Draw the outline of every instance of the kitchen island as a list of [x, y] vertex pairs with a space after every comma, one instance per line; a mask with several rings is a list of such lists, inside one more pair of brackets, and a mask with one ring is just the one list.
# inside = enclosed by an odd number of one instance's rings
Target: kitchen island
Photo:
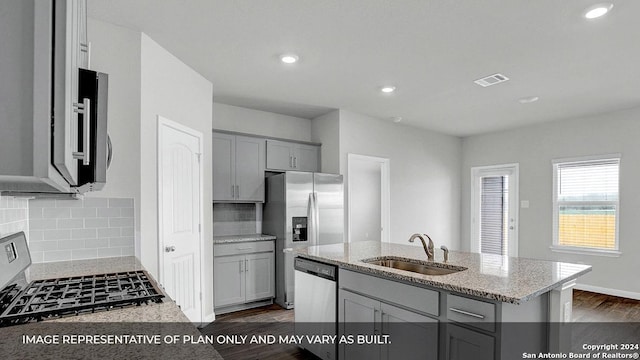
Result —
[[[81, 313], [75, 316], [46, 319], [40, 322], [30, 323], [0, 328], [0, 345], [4, 358], [37, 358], [46, 359], [75, 358], [90, 358], [100, 354], [99, 358], [146, 358], [150, 359], [167, 358], [192, 358], [223, 359], [211, 345], [202, 343], [201, 333], [187, 318], [173, 300], [166, 295], [160, 303], [150, 302], [146, 304], [93, 312]], [[32, 264], [27, 273], [28, 281], [45, 279], [130, 271], [145, 270], [136, 257], [122, 257]], [[124, 345], [110, 342], [119, 340], [111, 335], [125, 335], [128, 342]], [[42, 342], [30, 342], [25, 336], [50, 336], [41, 338]], [[57, 334], [57, 343], [52, 341]], [[62, 335], [70, 335], [63, 340]], [[178, 336], [174, 342], [172, 336]], [[77, 335], [85, 338], [73, 337]], [[65, 339], [71, 341], [63, 343]]]
[[[528, 351], [556, 352], [564, 350], [568, 334], [559, 326], [554, 326], [571, 320], [572, 290], [577, 278], [591, 271], [591, 266], [485, 254], [450, 252], [448, 260], [445, 264], [443, 251], [436, 249], [434, 261], [429, 262], [422, 248], [408, 245], [374, 242], [358, 242], [341, 244], [314, 246], [294, 250], [296, 256], [338, 266], [338, 334], [370, 333], [376, 335], [391, 333], [390, 344], [366, 347], [349, 345], [340, 346], [340, 358], [424, 358], [457, 359], [500, 359], [521, 358], [524, 345]], [[429, 263], [436, 267], [464, 270], [444, 275], [428, 275], [372, 264], [372, 261], [384, 258]]]

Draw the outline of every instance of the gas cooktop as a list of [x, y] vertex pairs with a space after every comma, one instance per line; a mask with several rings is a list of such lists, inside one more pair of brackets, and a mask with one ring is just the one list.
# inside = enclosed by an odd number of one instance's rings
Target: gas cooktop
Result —
[[0, 283], [0, 327], [64, 316], [101, 311], [106, 311], [117, 308], [162, 302], [163, 294], [157, 287], [146, 271], [142, 270], [40, 280], [26, 284], [24, 271], [31, 263], [24, 233], [19, 233], [0, 239], [0, 244], [7, 256], [0, 252], [0, 279], [5, 281]]

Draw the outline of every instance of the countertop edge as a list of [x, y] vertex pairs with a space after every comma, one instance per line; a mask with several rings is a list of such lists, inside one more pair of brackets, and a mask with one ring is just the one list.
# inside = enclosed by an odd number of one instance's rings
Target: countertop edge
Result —
[[344, 262], [323, 257], [300, 253], [295, 253], [296, 256], [331, 264], [347, 270], [353, 270], [374, 275], [393, 280], [399, 280], [405, 282], [430, 286], [439, 289], [465, 294], [496, 301], [518, 305], [528, 301], [549, 291], [569, 281], [574, 280], [583, 275], [591, 271], [592, 267], [587, 268], [580, 271], [543, 288], [538, 289], [531, 293], [522, 297], [517, 297], [509, 296], [492, 292], [486, 292], [475, 289], [429, 281], [429, 280], [414, 277], [404, 276], [391, 272]]

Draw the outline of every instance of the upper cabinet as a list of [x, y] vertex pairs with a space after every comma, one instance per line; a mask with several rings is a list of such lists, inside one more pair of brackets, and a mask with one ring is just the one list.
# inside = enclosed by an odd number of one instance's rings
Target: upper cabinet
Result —
[[265, 143], [264, 139], [213, 132], [213, 139], [213, 201], [264, 202]]
[[319, 146], [275, 140], [266, 140], [267, 157], [266, 158], [266, 167], [268, 170], [287, 171], [296, 171], [319, 172]]
[[0, 122], [3, 128], [0, 134], [0, 191], [27, 192], [74, 192], [73, 186], [78, 185], [78, 155], [82, 154], [79, 123], [79, 115], [85, 110], [79, 98], [79, 69], [88, 67], [89, 49], [87, 41], [86, 0], [67, 0], [49, 1], [25, 0], [4, 2], [0, 14], [2, 53], [0, 65]]

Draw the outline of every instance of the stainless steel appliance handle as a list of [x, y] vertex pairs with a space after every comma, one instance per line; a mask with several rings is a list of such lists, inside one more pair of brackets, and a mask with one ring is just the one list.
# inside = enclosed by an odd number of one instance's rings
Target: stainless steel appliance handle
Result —
[[90, 127], [91, 101], [87, 98], [83, 98], [82, 104], [74, 103], [74, 112], [78, 113], [83, 115], [83, 151], [81, 152], [77, 151], [72, 153], [75, 159], [79, 159], [83, 161], [83, 165], [90, 165], [90, 148], [91, 150], [90, 141]]
[[316, 245], [320, 245], [318, 242], [320, 237], [320, 233], [319, 228], [320, 230], [319, 217], [319, 210], [318, 205], [317, 192], [313, 192], [314, 206], [314, 229], [315, 233]]
[[107, 160], [107, 168], [108, 170], [111, 164], [113, 153], [113, 148], [110, 136], [108, 134], [107, 136], [107, 147], [108, 151]]
[[307, 222], [309, 242], [312, 245], [316, 245], [316, 240], [317, 242], [315, 228], [316, 227], [315, 220], [315, 200], [314, 193], [309, 193], [307, 208]]

